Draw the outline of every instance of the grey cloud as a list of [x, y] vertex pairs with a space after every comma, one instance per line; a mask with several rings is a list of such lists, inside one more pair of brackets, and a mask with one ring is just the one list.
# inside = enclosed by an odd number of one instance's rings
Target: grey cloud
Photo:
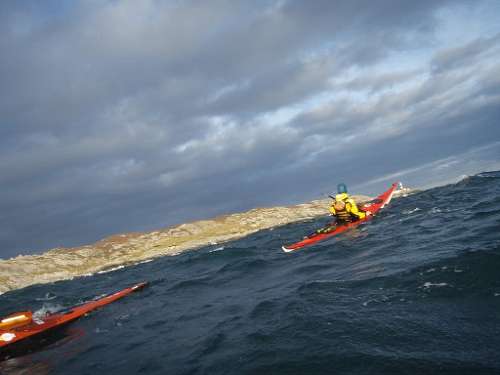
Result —
[[500, 33], [492, 37], [484, 37], [478, 38], [466, 44], [461, 46], [440, 51], [435, 55], [431, 63], [433, 72], [437, 74], [444, 72], [448, 73], [452, 70], [463, 68], [471, 64], [476, 60], [493, 49], [498, 49], [500, 44]]
[[340, 85], [342, 89], [353, 91], [366, 91], [370, 93], [378, 93], [387, 90], [416, 78], [420, 75], [426, 73], [421, 69], [417, 69], [419, 70], [404, 71], [385, 73], [378, 75], [368, 74], [359, 76]]

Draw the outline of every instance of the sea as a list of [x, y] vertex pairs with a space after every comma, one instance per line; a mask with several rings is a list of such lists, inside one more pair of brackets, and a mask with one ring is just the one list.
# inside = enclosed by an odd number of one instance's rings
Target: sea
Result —
[[282, 252], [281, 245], [297, 241], [328, 222], [328, 218], [318, 218], [261, 231], [241, 239], [98, 274], [11, 291], [0, 296], [0, 316], [29, 308], [40, 316], [78, 304], [142, 281], [149, 281], [148, 287], [91, 313], [38, 342], [23, 352], [0, 361], [0, 374], [120, 375], [139, 374], [460, 374], [468, 375], [500, 374], [500, 172], [486, 172], [465, 178], [456, 183], [421, 191], [396, 198], [372, 220], [337, 237], [293, 253]]

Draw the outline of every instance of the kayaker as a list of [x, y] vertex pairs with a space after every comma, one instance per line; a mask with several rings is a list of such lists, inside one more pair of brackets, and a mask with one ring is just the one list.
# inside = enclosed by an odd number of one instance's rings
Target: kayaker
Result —
[[365, 218], [368, 213], [369, 216], [370, 212], [368, 211], [364, 212], [359, 210], [355, 201], [345, 192], [343, 192], [336, 195], [334, 200], [329, 210], [332, 216], [336, 216], [337, 223], [347, 223], [361, 219]]
[[338, 224], [345, 224], [362, 219], [366, 218], [367, 215], [371, 215], [371, 211], [360, 211], [357, 206], [356, 202], [348, 194], [346, 185], [342, 183], [337, 186], [338, 194], [334, 197], [330, 196], [333, 200], [333, 201], [329, 209], [330, 215], [335, 217], [335, 220], [326, 226], [317, 230], [313, 233], [305, 237], [306, 238], [313, 236], [317, 234], [327, 233], [335, 230]]

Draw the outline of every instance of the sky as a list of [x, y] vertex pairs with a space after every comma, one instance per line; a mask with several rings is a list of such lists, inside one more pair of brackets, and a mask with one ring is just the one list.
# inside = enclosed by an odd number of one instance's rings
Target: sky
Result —
[[397, 180], [417, 189], [458, 181], [462, 176], [500, 168], [500, 2], [477, 0], [370, 1], [220, 0], [190, 1], [129, 0], [119, 1], [7, 0], [0, 2], [0, 258], [92, 243], [114, 233], [152, 230], [176, 224], [259, 207], [294, 204], [320, 198], [334, 191], [339, 181], [347, 184], [351, 193], [375, 195]]

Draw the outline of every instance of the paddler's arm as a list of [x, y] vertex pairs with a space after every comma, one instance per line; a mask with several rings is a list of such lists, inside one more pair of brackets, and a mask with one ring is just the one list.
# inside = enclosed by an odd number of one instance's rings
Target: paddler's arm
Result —
[[366, 213], [359, 210], [355, 202], [351, 199], [349, 199], [348, 202], [350, 205], [350, 213], [354, 215], [360, 219], [364, 219], [366, 217]]

